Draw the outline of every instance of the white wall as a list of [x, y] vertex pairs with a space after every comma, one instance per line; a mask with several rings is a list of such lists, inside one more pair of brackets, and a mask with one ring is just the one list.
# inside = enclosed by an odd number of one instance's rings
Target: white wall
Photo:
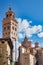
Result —
[[13, 47], [14, 45], [13, 50], [13, 61], [18, 61], [19, 52], [18, 49], [21, 44], [17, 41], [13, 41]]

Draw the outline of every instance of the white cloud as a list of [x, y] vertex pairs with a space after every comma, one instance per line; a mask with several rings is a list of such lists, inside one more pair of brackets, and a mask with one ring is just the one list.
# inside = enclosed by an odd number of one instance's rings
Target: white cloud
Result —
[[16, 18], [16, 19], [18, 23], [18, 32], [20, 32], [24, 30], [25, 32], [25, 29], [29, 27], [30, 26], [30, 22], [29, 24], [28, 20], [24, 19], [23, 20], [20, 18]]
[[15, 18], [19, 24], [20, 22], [21, 24], [22, 19], [20, 18]]
[[18, 37], [21, 38], [23, 38], [23, 34], [19, 33], [18, 32]]
[[40, 38], [43, 37], [43, 32], [41, 32], [38, 34], [38, 38], [39, 36]]
[[21, 24], [21, 27], [25, 29], [29, 27], [30, 26], [29, 22], [25, 19], [24, 19]]
[[33, 35], [35, 33], [41, 32], [42, 30], [42, 26], [40, 25], [37, 26], [35, 25], [31, 28], [32, 30]]
[[26, 33], [27, 37], [32, 37], [33, 34], [36, 34], [42, 31], [42, 26], [40, 25], [36, 26], [36, 25], [35, 25], [30, 28], [29, 26], [26, 30]]
[[21, 33], [20, 32], [24, 31], [24, 35], [25, 33], [27, 37], [32, 37], [33, 34], [37, 34], [42, 31], [42, 27], [43, 26], [39, 25], [35, 26], [37, 25], [31, 26], [30, 22], [31, 23], [33, 22], [31, 21], [26, 20], [28, 19], [23, 19], [23, 20], [20, 18], [16, 18], [16, 19], [18, 23], [18, 34], [19, 38], [23, 38], [25, 36]]
[[32, 32], [31, 28], [27, 28], [25, 32], [26, 32], [26, 36], [28, 37], [32, 37]]

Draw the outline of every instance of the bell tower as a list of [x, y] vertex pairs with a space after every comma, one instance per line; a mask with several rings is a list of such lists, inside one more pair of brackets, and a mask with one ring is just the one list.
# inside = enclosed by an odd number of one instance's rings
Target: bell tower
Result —
[[6, 11], [6, 16], [3, 20], [2, 27], [2, 34], [3, 38], [11, 38], [9, 39], [14, 40], [15, 39], [16, 41], [17, 37], [17, 26], [18, 24], [16, 20], [15, 19], [15, 13], [12, 11], [11, 6], [8, 11], [7, 13]]
[[[12, 42], [13, 46], [13, 51], [12, 52], [13, 58], [13, 62], [17, 61], [16, 60], [16, 56], [17, 52], [16, 47], [17, 47], [16, 44], [17, 46], [16, 40], [17, 42], [17, 37], [18, 29], [17, 31], [18, 25], [18, 24], [16, 20], [15, 19], [15, 13], [12, 11], [11, 6], [8, 11], [7, 13], [6, 11], [6, 16], [3, 20], [2, 25], [2, 34], [3, 38], [5, 38], [9, 39], [10, 38]], [[15, 52], [15, 50], [16, 50], [16, 51]]]

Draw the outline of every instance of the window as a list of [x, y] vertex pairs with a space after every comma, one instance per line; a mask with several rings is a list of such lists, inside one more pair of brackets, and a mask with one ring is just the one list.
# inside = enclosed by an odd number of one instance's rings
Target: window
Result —
[[4, 65], [6, 65], [6, 62], [3, 62]]
[[4, 30], [6, 30], [6, 27], [4, 27]]
[[12, 14], [9, 15], [12, 16]]
[[16, 40], [13, 36], [12, 39]]
[[14, 26], [12, 26], [13, 31], [14, 30]]
[[5, 33], [6, 35], [8, 34], [6, 33]]
[[9, 25], [7, 28], [10, 29]]
[[17, 28], [15, 28], [15, 31], [17, 31]]
[[13, 25], [15, 24], [13, 23], [12, 23]]
[[2, 41], [2, 44], [4, 44], [4, 41]]
[[17, 26], [16, 23], [15, 26]]
[[7, 16], [8, 18], [8, 15]]

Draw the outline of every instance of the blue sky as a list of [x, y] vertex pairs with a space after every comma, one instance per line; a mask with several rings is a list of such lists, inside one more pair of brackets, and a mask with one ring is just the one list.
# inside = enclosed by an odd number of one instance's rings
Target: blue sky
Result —
[[[41, 37], [37, 37], [39, 36], [35, 33], [36, 34], [32, 34], [32, 37], [28, 37], [31, 41], [32, 39], [34, 44], [35, 41], [38, 41], [42, 47], [43, 44], [43, 0], [1, 0], [0, 3], [0, 37], [2, 37], [2, 20], [5, 16], [5, 12], [7, 12], [10, 5], [15, 13], [15, 17], [17, 18], [21, 18], [19, 19], [25, 20], [25, 18], [27, 22], [31, 21], [33, 22], [28, 25], [31, 25], [31, 27], [36, 25], [37, 27], [38, 25], [42, 26], [42, 30], [37, 33], [39, 34], [40, 32]], [[21, 43], [21, 38], [19, 40]], [[27, 21], [27, 20], [28, 20], [29, 21]], [[42, 33], [42, 34], [41, 35], [41, 33]], [[23, 37], [23, 39], [24, 39], [24, 38]]]

